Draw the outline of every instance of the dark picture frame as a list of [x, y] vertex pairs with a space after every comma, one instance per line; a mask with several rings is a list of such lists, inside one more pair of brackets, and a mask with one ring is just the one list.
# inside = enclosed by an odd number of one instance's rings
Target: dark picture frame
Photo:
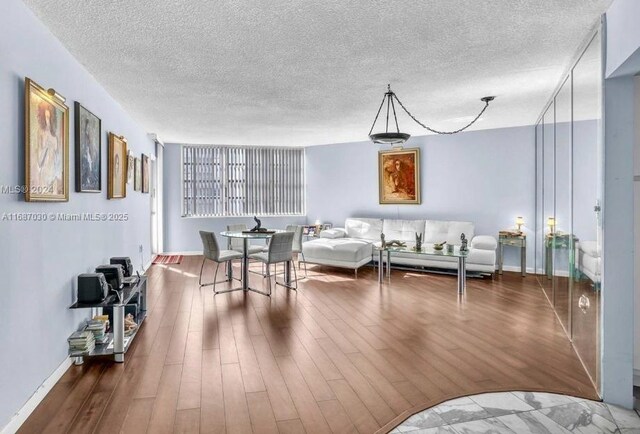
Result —
[[102, 137], [101, 119], [94, 114], [77, 101], [75, 101], [74, 108], [75, 152], [75, 192], [98, 193], [102, 191], [101, 177]]

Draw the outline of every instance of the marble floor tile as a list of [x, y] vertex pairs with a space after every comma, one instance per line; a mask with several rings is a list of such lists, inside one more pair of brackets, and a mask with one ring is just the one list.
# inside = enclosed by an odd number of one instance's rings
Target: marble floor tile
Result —
[[457, 434], [514, 434], [514, 432], [495, 418], [489, 418], [487, 419], [470, 421], [470, 422], [459, 423], [451, 426]]
[[538, 409], [562, 405], [576, 402], [570, 397], [556, 394], [536, 392], [511, 392], [516, 396], [535, 409]]
[[435, 407], [434, 410], [447, 424], [452, 424], [492, 417], [489, 413], [469, 398], [461, 398], [446, 402]]
[[636, 428], [622, 428], [621, 430], [621, 434], [640, 434], [640, 429]]
[[547, 408], [541, 410], [542, 413], [569, 431], [576, 433], [587, 434], [618, 433], [619, 431], [616, 425], [593, 409], [580, 403], [574, 403]]
[[571, 432], [566, 429], [547, 417], [538, 410], [534, 411], [518, 413], [499, 417], [497, 419], [518, 434], [568, 434]]
[[418, 431], [412, 431], [413, 434], [458, 434], [449, 426], [440, 426], [442, 427], [438, 427], [416, 430]]
[[501, 416], [514, 413], [533, 410], [534, 408], [516, 396], [510, 393], [490, 393], [472, 396], [469, 398], [482, 407], [493, 416]]
[[613, 417], [618, 427], [622, 429], [636, 429], [640, 431], [640, 418], [635, 411], [616, 406], [615, 405], [607, 404], [607, 406]]
[[402, 432], [406, 432], [418, 429], [422, 429], [438, 427], [447, 424], [433, 409], [428, 410], [416, 414], [405, 420], [398, 428]]
[[615, 421], [607, 405], [601, 402], [598, 402], [586, 400], [579, 403], [586, 408], [594, 414], [597, 414], [611, 422], [615, 424]]

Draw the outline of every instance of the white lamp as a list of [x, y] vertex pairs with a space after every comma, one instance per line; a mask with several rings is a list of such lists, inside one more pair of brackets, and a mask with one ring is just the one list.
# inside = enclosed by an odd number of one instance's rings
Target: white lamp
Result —
[[521, 227], [525, 224], [524, 219], [522, 216], [518, 216], [516, 219], [516, 225], [518, 232], [522, 232]]

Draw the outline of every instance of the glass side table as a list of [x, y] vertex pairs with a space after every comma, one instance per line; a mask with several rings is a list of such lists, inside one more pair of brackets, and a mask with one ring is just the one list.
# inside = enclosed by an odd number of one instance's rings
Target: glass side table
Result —
[[509, 231], [502, 231], [499, 233], [498, 252], [498, 274], [503, 275], [503, 264], [504, 246], [520, 247], [521, 266], [521, 276], [526, 278], [526, 235]]

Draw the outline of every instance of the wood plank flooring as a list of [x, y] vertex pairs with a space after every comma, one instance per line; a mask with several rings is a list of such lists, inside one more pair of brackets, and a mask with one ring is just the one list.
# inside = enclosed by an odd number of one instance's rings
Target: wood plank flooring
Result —
[[[352, 272], [324, 267], [309, 267], [309, 278], [300, 281], [298, 293], [276, 286], [272, 297], [237, 292], [214, 296], [210, 287], [199, 289], [197, 281], [202, 256], [186, 256], [180, 265], [153, 265], [149, 271], [148, 298], [149, 315], [122, 365], [95, 359], [70, 368], [20, 429], [24, 433], [117, 433], [362, 433], [387, 432], [410, 414], [453, 397], [490, 391], [517, 390], [548, 391], [598, 399], [594, 389], [535, 279], [510, 273], [491, 279], [469, 279], [465, 298], [457, 297], [455, 277], [393, 270], [391, 284], [378, 285], [373, 269], [363, 268], [355, 280]], [[252, 287], [264, 284], [260, 276], [251, 275]], [[207, 275], [212, 276], [212, 265], [205, 268]]]

